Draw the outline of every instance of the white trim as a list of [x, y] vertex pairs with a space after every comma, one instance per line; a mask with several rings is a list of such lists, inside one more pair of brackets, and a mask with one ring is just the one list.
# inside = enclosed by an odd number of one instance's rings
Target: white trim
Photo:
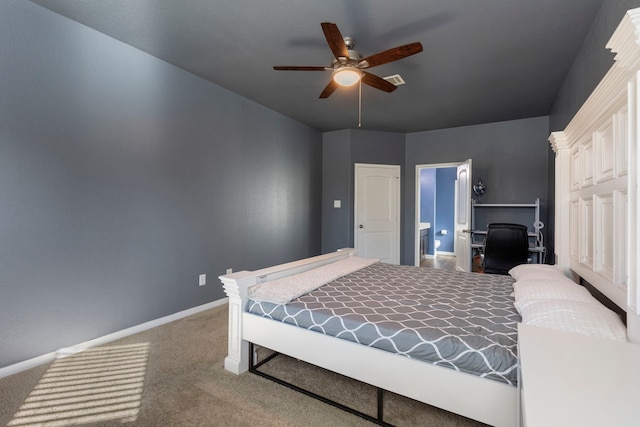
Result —
[[71, 355], [80, 352], [89, 348], [105, 344], [155, 327], [160, 326], [203, 311], [227, 304], [229, 299], [225, 297], [215, 301], [185, 310], [157, 319], [128, 328], [65, 348], [10, 365], [0, 369], [0, 378], [2, 378], [51, 362], [57, 359]]
[[54, 361], [56, 358], [56, 352], [52, 352], [46, 354], [29, 359], [0, 369], [0, 379], [38, 366], [44, 364]]
[[445, 251], [436, 250], [436, 256], [439, 255], [451, 256], [455, 256], [456, 255], [455, 252]]

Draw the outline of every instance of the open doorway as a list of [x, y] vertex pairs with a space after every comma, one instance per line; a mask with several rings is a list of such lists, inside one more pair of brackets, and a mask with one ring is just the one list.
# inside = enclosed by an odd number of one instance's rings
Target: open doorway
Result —
[[456, 270], [456, 264], [456, 227], [456, 188], [457, 168], [461, 163], [448, 163], [444, 164], [416, 165], [416, 223], [415, 232], [416, 244], [415, 265], [429, 266], [439, 268]]

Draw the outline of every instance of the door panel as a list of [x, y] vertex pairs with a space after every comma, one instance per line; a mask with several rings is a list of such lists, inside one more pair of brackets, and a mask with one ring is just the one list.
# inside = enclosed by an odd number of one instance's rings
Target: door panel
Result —
[[461, 271], [471, 272], [471, 243], [472, 235], [470, 234], [471, 224], [471, 166], [472, 162], [470, 158], [464, 163], [458, 166], [457, 170], [456, 189], [456, 241], [455, 245], [456, 259], [456, 270]]
[[355, 245], [360, 256], [367, 258], [377, 258], [384, 262], [395, 264], [399, 264], [400, 252], [400, 167], [396, 165], [375, 165], [355, 164], [355, 216], [354, 221], [355, 227]]

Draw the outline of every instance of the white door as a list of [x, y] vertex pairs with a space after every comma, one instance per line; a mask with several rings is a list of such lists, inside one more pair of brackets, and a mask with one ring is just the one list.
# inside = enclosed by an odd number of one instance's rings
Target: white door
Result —
[[456, 263], [456, 269], [459, 271], [471, 272], [471, 242], [472, 238], [471, 229], [471, 190], [472, 186], [471, 182], [471, 167], [472, 161], [470, 159], [457, 167], [457, 176], [455, 188], [456, 190], [456, 217], [455, 224], [456, 239], [455, 243]]
[[386, 263], [399, 264], [400, 252], [400, 165], [379, 165], [355, 164], [355, 206], [354, 211], [355, 239], [355, 246], [358, 250], [358, 255], [365, 258], [377, 258]]

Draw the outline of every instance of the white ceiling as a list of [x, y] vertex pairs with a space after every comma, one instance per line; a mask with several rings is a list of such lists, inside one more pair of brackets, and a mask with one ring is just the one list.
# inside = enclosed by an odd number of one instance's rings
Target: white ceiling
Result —
[[332, 57], [319, 24], [324, 21], [336, 23], [343, 35], [356, 39], [356, 49], [364, 56], [418, 40], [424, 47], [423, 53], [367, 70], [382, 77], [399, 73], [407, 83], [389, 94], [364, 85], [362, 91], [362, 129], [410, 132], [549, 115], [554, 100], [604, 0], [202, 0], [31, 0], [36, 3], [124, 42], [256, 102], [322, 131], [355, 128], [358, 124], [358, 89], [339, 89], [328, 99], [317, 98], [331, 77], [331, 72], [273, 71], [273, 65], [330, 65]]

